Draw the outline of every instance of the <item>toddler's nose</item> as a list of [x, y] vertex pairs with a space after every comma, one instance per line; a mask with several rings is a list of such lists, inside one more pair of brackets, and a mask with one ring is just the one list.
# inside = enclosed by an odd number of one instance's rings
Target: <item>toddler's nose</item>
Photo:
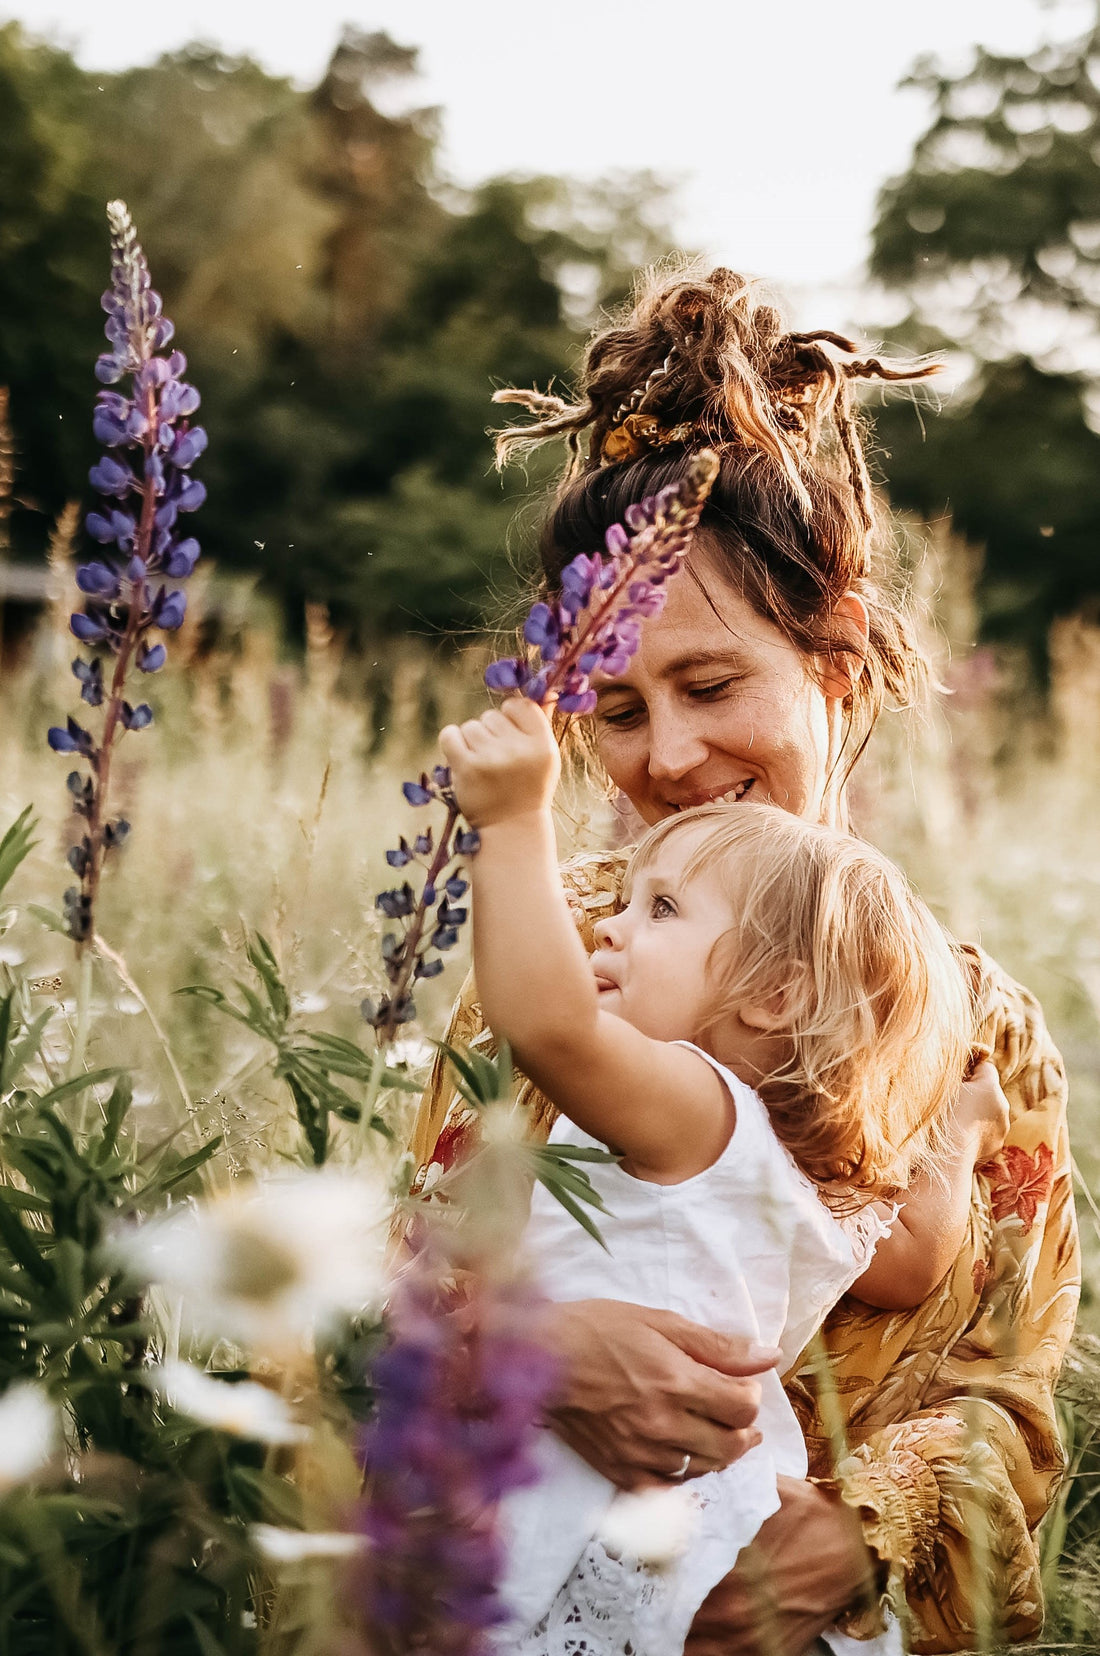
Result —
[[617, 946], [618, 936], [616, 924], [619, 916], [610, 916], [596, 922], [593, 933], [597, 946], [601, 948], [613, 948]]

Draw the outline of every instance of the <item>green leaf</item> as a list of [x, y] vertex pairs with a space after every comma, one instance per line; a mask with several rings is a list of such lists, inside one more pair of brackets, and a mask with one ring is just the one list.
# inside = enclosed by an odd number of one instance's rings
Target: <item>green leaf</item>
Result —
[[128, 1077], [120, 1076], [107, 1103], [102, 1133], [95, 1151], [94, 1162], [101, 1169], [115, 1150], [121, 1129], [132, 1102], [132, 1086]]
[[439, 1046], [457, 1073], [458, 1091], [475, 1109], [494, 1102], [510, 1100], [512, 1091], [512, 1068], [510, 1048], [503, 1042], [495, 1060], [477, 1052], [459, 1049], [441, 1041]]
[[607, 1246], [597, 1225], [589, 1213], [562, 1188], [548, 1183], [541, 1175], [537, 1175], [552, 1195], [562, 1206], [603, 1249], [608, 1252]]
[[5, 1091], [16, 1084], [26, 1064], [39, 1049], [42, 1035], [55, 1009], [50, 1007], [28, 1024], [14, 1044], [7, 1046], [8, 1034], [0, 1035], [0, 1091]]
[[192, 1173], [210, 1159], [222, 1143], [222, 1135], [218, 1135], [200, 1148], [168, 1169], [164, 1169], [164, 1162], [142, 1188], [141, 1195], [154, 1190], [166, 1192], [185, 1180]]
[[22, 862], [36, 843], [32, 836], [38, 824], [32, 814], [32, 807], [28, 806], [19, 815], [0, 840], [0, 895]]
[[282, 981], [277, 962], [272, 949], [263, 935], [257, 932], [246, 945], [247, 958], [264, 985], [272, 1010], [283, 1026], [289, 1018], [291, 1009], [289, 996]]
[[56, 1086], [40, 1096], [37, 1102], [42, 1110], [76, 1096], [88, 1088], [103, 1083], [115, 1081], [120, 1071], [114, 1068], [105, 1068], [84, 1073]]
[[66, 923], [62, 916], [55, 911], [44, 906], [32, 903], [26, 905], [27, 911], [44, 925], [48, 930], [65, 936], [69, 935]]
[[[53, 1271], [17, 1215], [4, 1200], [0, 1199], [0, 1240], [5, 1244], [11, 1257], [41, 1286], [52, 1289], [54, 1284]], [[6, 1193], [0, 1190], [0, 1198]]]

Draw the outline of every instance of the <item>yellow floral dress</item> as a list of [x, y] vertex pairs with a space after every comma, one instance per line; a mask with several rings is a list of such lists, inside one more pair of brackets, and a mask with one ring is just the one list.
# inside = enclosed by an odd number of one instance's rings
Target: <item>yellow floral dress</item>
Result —
[[[847, 1502], [860, 1512], [868, 1542], [906, 1598], [912, 1649], [921, 1654], [971, 1648], [986, 1608], [1010, 1641], [1035, 1636], [1042, 1622], [1042, 1600], [1035, 1532], [1064, 1470], [1052, 1392], [1076, 1316], [1080, 1269], [1066, 1125], [1066, 1076], [1035, 999], [977, 949], [971, 951], [983, 1001], [978, 1045], [994, 1060], [1011, 1107], [1011, 1128], [1003, 1150], [976, 1173], [968, 1239], [952, 1271], [916, 1310], [886, 1313], [845, 1298], [831, 1315], [823, 1332], [829, 1364], [803, 1357], [784, 1382], [806, 1435], [812, 1476], [835, 1481]], [[438, 1062], [421, 1106], [411, 1146], [424, 1183], [466, 1155], [476, 1138], [475, 1114], [448, 1088], [443, 1062]], [[617, 907], [626, 851], [577, 857], [562, 871], [570, 906], [589, 950], [593, 924]], [[490, 1041], [469, 979], [453, 1014], [448, 1041], [483, 1046]], [[526, 1082], [520, 1097], [529, 1110], [533, 1135], [545, 1138], [556, 1114], [548, 1101]], [[874, 1606], [848, 1617], [848, 1631], [868, 1636], [880, 1626]]]

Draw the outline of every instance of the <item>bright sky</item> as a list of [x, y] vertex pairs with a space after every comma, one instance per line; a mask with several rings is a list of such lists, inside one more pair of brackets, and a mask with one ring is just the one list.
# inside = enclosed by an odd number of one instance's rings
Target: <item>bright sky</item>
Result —
[[650, 168], [676, 182], [675, 229], [684, 244], [797, 289], [847, 285], [865, 256], [876, 193], [883, 180], [902, 169], [926, 115], [922, 95], [896, 87], [917, 55], [930, 52], [964, 63], [975, 42], [1014, 53], [1089, 25], [1093, 0], [692, 0], [328, 0], [173, 0], [173, 4], [98, 6], [91, 0], [0, 0], [0, 20], [18, 19], [33, 32], [63, 41], [87, 67], [111, 69], [134, 65], [198, 37], [255, 57], [268, 69], [308, 83], [319, 77], [345, 21], [420, 47], [424, 75], [420, 101], [444, 107], [444, 164], [460, 184], [508, 171], [566, 173], [586, 178], [620, 168]]

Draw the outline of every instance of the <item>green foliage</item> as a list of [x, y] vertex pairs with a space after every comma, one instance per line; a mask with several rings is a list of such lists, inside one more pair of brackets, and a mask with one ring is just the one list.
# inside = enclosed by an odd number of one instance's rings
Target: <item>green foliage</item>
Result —
[[[618, 1159], [611, 1153], [600, 1148], [562, 1144], [527, 1144], [524, 1148], [533, 1175], [590, 1236], [606, 1249], [606, 1243], [589, 1209], [607, 1213], [606, 1206], [580, 1164], [607, 1163]], [[464, 1051], [440, 1042], [440, 1046], [454, 1070], [457, 1090], [470, 1106], [480, 1111], [495, 1105], [509, 1105], [512, 1098], [514, 1083], [511, 1053], [507, 1043], [502, 1043], [496, 1056], [473, 1050]]]
[[1095, 550], [1100, 531], [1100, 439], [1096, 432], [1089, 341], [1100, 321], [1100, 166], [1100, 92], [1095, 77], [1100, 34], [1099, 24], [1078, 39], [1051, 45], [1025, 59], [979, 51], [967, 72], [953, 75], [929, 60], [919, 64], [909, 82], [929, 95], [933, 115], [905, 174], [889, 183], [880, 196], [871, 263], [872, 274], [907, 297], [911, 311], [897, 337], [916, 348], [962, 350], [973, 360], [972, 381], [946, 412], [922, 422], [904, 403], [894, 403], [875, 416], [879, 438], [888, 452], [891, 496], [933, 518], [948, 510], [957, 526], [988, 551], [981, 598], [986, 630], [991, 636], [1025, 639], [1040, 660], [1052, 617], [1094, 601], [1100, 589]]
[[[220, 989], [195, 984], [180, 991], [213, 1006], [246, 1027], [275, 1048], [274, 1077], [286, 1082], [313, 1164], [322, 1165], [330, 1151], [330, 1116], [359, 1125], [364, 1111], [381, 1087], [396, 1091], [419, 1092], [418, 1084], [400, 1073], [385, 1068], [381, 1056], [367, 1054], [350, 1041], [331, 1033], [305, 1032], [295, 1027], [290, 999], [269, 942], [258, 933], [247, 940], [246, 953], [259, 981], [259, 993], [241, 980], [234, 981], [245, 1005], [235, 1005]], [[392, 1136], [384, 1117], [373, 1110], [368, 1119], [369, 1127], [387, 1137]], [[360, 1084], [365, 1097], [357, 1100], [333, 1079], [337, 1075]]]
[[[257, 1562], [245, 1539], [244, 1520], [270, 1509], [278, 1480], [264, 1468], [257, 1447], [196, 1426], [157, 1405], [140, 1376], [154, 1332], [143, 1303], [112, 1261], [111, 1229], [196, 1188], [198, 1171], [219, 1146], [216, 1138], [187, 1155], [172, 1141], [142, 1149], [132, 1130], [130, 1082], [103, 1069], [37, 1091], [25, 1078], [33, 1060], [41, 1068], [40, 1041], [47, 1017], [25, 1020], [19, 986], [0, 1001], [0, 1157], [6, 1176], [0, 1187], [0, 1386], [35, 1379], [65, 1405], [70, 1451], [81, 1455], [81, 1481], [73, 1486], [60, 1466], [38, 1494], [11, 1493], [0, 1505], [0, 1649], [21, 1653], [169, 1651], [192, 1656], [251, 1648], [242, 1623]], [[90, 1106], [95, 1120], [84, 1130], [79, 1118]]]

